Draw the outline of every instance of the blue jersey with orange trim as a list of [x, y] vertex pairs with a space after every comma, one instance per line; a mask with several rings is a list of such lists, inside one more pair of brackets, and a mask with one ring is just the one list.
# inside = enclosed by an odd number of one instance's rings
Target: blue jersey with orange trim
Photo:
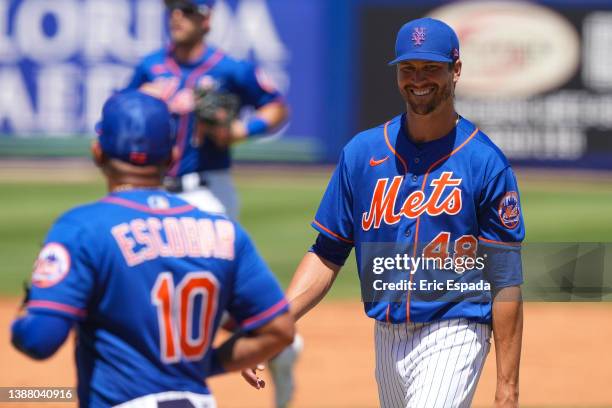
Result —
[[225, 309], [244, 330], [256, 329], [289, 308], [280, 287], [244, 231], [235, 223], [223, 217], [203, 213], [177, 197], [158, 190], [143, 190], [112, 193], [98, 202], [73, 209], [61, 216], [52, 227], [38, 258], [32, 278], [31, 298], [27, 306], [29, 312], [61, 315], [78, 321], [78, 337], [76, 357], [78, 376], [78, 393], [81, 406], [112, 406], [144, 395], [173, 390], [189, 391], [202, 394], [210, 393], [205, 382], [211, 368], [211, 343]]
[[163, 97], [167, 102], [175, 120], [176, 144], [179, 149], [179, 157], [169, 169], [169, 175], [177, 176], [200, 171], [229, 168], [231, 164], [230, 154], [228, 148], [218, 148], [209, 138], [204, 138], [202, 146], [194, 145], [195, 120], [192, 89], [203, 87], [237, 95], [240, 99], [241, 106], [252, 106], [256, 109], [282, 97], [262, 72], [250, 63], [233, 59], [214, 47], [208, 46], [200, 58], [189, 64], [178, 63], [173, 57], [171, 49], [162, 49], [144, 58], [136, 68], [128, 87], [135, 90], [145, 83], [161, 81], [165, 90]]
[[[366, 314], [374, 319], [396, 323], [408, 321], [425, 322], [461, 317], [480, 322], [491, 322], [491, 290], [523, 283], [519, 244], [524, 239], [524, 225], [520, 208], [520, 198], [514, 174], [504, 155], [483, 132], [468, 120], [460, 118], [455, 128], [446, 136], [428, 143], [414, 144], [407, 135], [404, 114], [382, 125], [357, 134], [344, 148], [312, 224], [320, 233], [338, 242], [355, 246]], [[443, 260], [470, 257], [481, 260], [485, 267], [463, 270], [441, 267], [437, 264], [430, 268], [416, 267], [406, 275], [405, 286], [400, 286], [400, 298], [384, 297], [386, 291], [397, 291], [397, 287], [375, 287], [384, 293], [376, 299], [363, 283], [372, 281], [368, 253], [376, 244], [380, 250], [381, 244], [401, 257], [402, 252], [415, 260], [420, 257]], [[428, 283], [450, 285], [453, 290], [442, 290]], [[475, 289], [478, 282], [489, 285], [490, 290]]]

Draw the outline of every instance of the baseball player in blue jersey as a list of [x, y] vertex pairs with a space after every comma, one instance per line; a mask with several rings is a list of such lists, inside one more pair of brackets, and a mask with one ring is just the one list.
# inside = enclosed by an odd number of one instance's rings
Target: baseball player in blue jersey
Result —
[[[110, 98], [104, 106], [98, 140], [93, 149], [93, 157], [107, 180], [109, 194], [97, 202], [72, 209], [59, 217], [50, 230], [35, 265], [25, 314], [12, 324], [12, 342], [19, 350], [37, 359], [47, 358], [59, 348], [74, 324], [78, 333], [76, 356], [79, 402], [82, 407], [216, 407], [205, 380], [213, 375], [250, 366], [277, 353], [293, 341], [294, 324], [281, 288], [240, 226], [226, 217], [205, 213], [161, 188], [161, 178], [170, 159], [172, 148], [170, 115], [164, 102], [137, 91], [125, 91]], [[211, 344], [224, 310], [228, 311], [241, 327], [239, 332], [216, 349]]]
[[344, 148], [312, 224], [319, 233], [317, 240], [298, 267], [286, 294], [298, 319], [323, 298], [350, 252], [355, 247], [365, 313], [375, 321], [376, 376], [381, 407], [469, 407], [489, 348], [492, 327], [496, 345], [497, 373], [496, 407], [517, 407], [522, 324], [520, 243], [525, 235], [515, 175], [503, 154], [475, 124], [457, 114], [454, 105], [454, 90], [461, 73], [458, 37], [449, 26], [438, 20], [423, 18], [406, 23], [398, 32], [396, 48], [397, 85], [406, 105], [406, 112], [381, 125], [358, 134]]
[[[171, 45], [146, 57], [136, 68], [128, 88], [133, 89], [139, 88], [167, 101], [175, 122], [178, 156], [168, 171], [167, 187], [200, 208], [209, 211], [226, 213], [230, 218], [236, 219], [238, 215], [238, 200], [229, 172], [231, 161], [229, 146], [238, 142], [264, 135], [280, 125], [287, 118], [288, 110], [283, 98], [260, 69], [248, 62], [234, 60], [220, 50], [205, 43], [205, 36], [209, 29], [214, 0], [166, 0]], [[202, 92], [219, 95], [234, 101], [236, 110], [246, 106], [256, 109], [246, 122], [234, 116], [233, 109], [221, 103], [216, 114], [223, 116], [216, 119], [203, 119], [194, 113], [200, 105], [198, 95]], [[212, 97], [213, 110], [216, 98]]]
[[[287, 119], [288, 109], [281, 95], [263, 72], [251, 63], [235, 60], [216, 48], [205, 43], [205, 35], [209, 32], [214, 0], [165, 0], [168, 14], [170, 45], [146, 57], [136, 68], [128, 88], [139, 89], [166, 101], [173, 115], [178, 156], [169, 169], [164, 182], [168, 190], [176, 193], [182, 198], [203, 210], [227, 215], [236, 220], [239, 214], [239, 202], [230, 173], [231, 160], [229, 147], [233, 144], [265, 135], [279, 126]], [[285, 407], [291, 399], [294, 391], [293, 368], [302, 344], [301, 336], [297, 335], [294, 344], [270, 362], [270, 370], [275, 386], [276, 407]], [[204, 116], [221, 116], [216, 119], [202, 118], [198, 107], [203, 105], [218, 106], [216, 112]], [[237, 118], [235, 110], [243, 107], [255, 108], [253, 114], [244, 121]], [[233, 100], [235, 107], [214, 103], [222, 97]], [[203, 91], [209, 94], [208, 100], [200, 97]]]

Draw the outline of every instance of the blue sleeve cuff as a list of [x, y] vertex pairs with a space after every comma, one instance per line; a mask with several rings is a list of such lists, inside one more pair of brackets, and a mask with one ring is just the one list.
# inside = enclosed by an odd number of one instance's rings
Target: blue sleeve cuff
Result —
[[210, 377], [221, 374], [226, 373], [226, 371], [223, 367], [220, 360], [218, 352], [218, 349], [215, 348], [211, 350], [210, 360], [210, 364], [208, 373], [208, 377]]
[[339, 266], [343, 266], [350, 254], [352, 247], [352, 245], [335, 240], [328, 237], [321, 233], [319, 233], [315, 242], [312, 246], [309, 251], [314, 253], [323, 258]]
[[504, 247], [493, 245], [480, 245], [481, 256], [486, 257], [485, 266], [485, 274], [492, 286], [493, 290], [511, 286], [517, 286], [523, 284], [522, 264], [522, 260], [520, 248], [508, 246]]
[[39, 313], [28, 313], [27, 315], [14, 321], [11, 327], [13, 345], [19, 350], [30, 357], [36, 359], [44, 359], [49, 357], [56, 352], [66, 339], [72, 326], [73, 321], [65, 317], [55, 315]]

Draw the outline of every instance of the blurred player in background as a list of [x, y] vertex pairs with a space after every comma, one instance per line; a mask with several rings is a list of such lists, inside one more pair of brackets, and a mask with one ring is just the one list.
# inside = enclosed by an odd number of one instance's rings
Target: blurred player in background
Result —
[[[232, 144], [263, 135], [278, 127], [287, 119], [288, 109], [281, 95], [258, 68], [249, 62], [235, 60], [205, 42], [205, 36], [210, 28], [211, 15], [214, 0], [166, 0], [171, 45], [145, 57], [137, 67], [128, 88], [139, 88], [166, 101], [175, 120], [176, 130], [176, 143], [179, 154], [168, 171], [166, 182], [168, 189], [178, 193], [188, 201], [204, 210], [225, 213], [233, 219], [238, 217], [238, 200], [230, 175], [231, 158], [229, 148]], [[246, 106], [255, 108], [253, 115], [245, 123], [237, 117], [239, 110]]]
[[[237, 219], [239, 214], [239, 202], [230, 173], [231, 160], [229, 147], [234, 144], [264, 135], [279, 127], [288, 118], [288, 108], [282, 96], [261, 71], [251, 63], [235, 60], [205, 42], [205, 36], [209, 31], [214, 0], [164, 0], [168, 13], [170, 45], [146, 57], [137, 67], [128, 88], [139, 89], [166, 101], [174, 118], [178, 156], [169, 168], [164, 183], [167, 189], [203, 210], [226, 214], [233, 219]], [[302, 347], [301, 337], [297, 335], [295, 343], [270, 362], [271, 375], [275, 384], [275, 396], [277, 407], [285, 407], [292, 397], [294, 388], [293, 369], [298, 354]], [[254, 107], [254, 112], [245, 122], [237, 116], [243, 107]]]
[[[161, 179], [171, 159], [172, 145], [170, 115], [164, 102], [137, 91], [125, 91], [110, 98], [104, 106], [98, 142], [93, 147], [93, 158], [107, 180], [109, 194], [99, 201], [70, 210], [58, 219], [49, 232], [34, 269], [31, 290], [25, 301], [27, 313], [12, 324], [12, 342], [19, 350], [36, 359], [48, 358], [62, 345], [73, 325], [77, 322], [78, 338], [76, 356], [80, 406], [104, 407], [122, 404], [127, 407], [192, 406], [214, 408], [216, 404], [206, 385], [206, 378], [219, 373], [241, 369], [276, 354], [293, 341], [294, 325], [280, 287], [241, 227], [226, 217], [205, 213], [161, 188]], [[211, 343], [226, 309], [242, 329], [218, 348], [212, 348]]]

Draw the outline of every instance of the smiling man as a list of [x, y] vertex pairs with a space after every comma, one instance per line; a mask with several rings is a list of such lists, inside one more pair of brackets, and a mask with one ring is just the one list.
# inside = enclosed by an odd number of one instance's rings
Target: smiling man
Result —
[[[455, 87], [460, 78], [462, 66], [457, 35], [447, 24], [429, 17], [408, 22], [399, 31], [396, 44], [396, 57], [390, 64], [397, 66], [397, 85], [405, 103], [406, 112], [381, 125], [358, 134], [344, 148], [312, 224], [319, 233], [316, 241], [299, 265], [287, 292], [293, 314], [299, 319], [324, 297], [351, 251], [355, 247], [365, 313], [375, 321], [376, 375], [381, 407], [469, 407], [490, 346], [491, 329], [496, 342], [497, 372], [496, 407], [517, 407], [519, 367], [522, 333], [522, 304], [520, 298], [522, 279], [520, 243], [525, 236], [517, 184], [513, 172], [504, 155], [477, 126], [457, 113], [454, 104]], [[407, 290], [381, 293], [365, 284], [375, 279], [387, 282], [390, 275], [375, 275], [369, 261], [373, 245], [388, 251], [381, 256], [391, 258], [408, 253], [414, 259], [450, 261], [454, 268], [423, 268], [395, 274], [395, 278], [407, 280]], [[484, 267], [462, 267], [475, 264], [486, 259]], [[443, 282], [445, 290], [439, 291], [435, 282]]]

